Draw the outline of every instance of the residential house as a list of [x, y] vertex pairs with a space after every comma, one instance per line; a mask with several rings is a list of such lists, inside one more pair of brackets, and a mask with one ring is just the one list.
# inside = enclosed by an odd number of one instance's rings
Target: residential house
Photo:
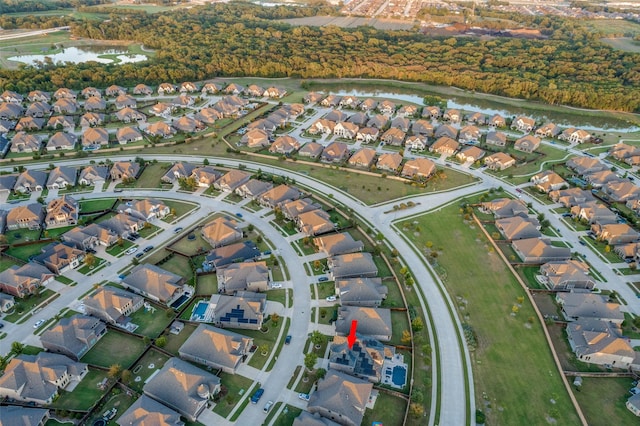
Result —
[[269, 269], [264, 261], [252, 262], [247, 261], [239, 263], [233, 263], [226, 267], [217, 271], [218, 287], [220, 293], [233, 294], [238, 291], [264, 292], [268, 290], [269, 276]]
[[341, 107], [354, 109], [355, 108], [360, 104], [360, 100], [355, 96], [354, 96], [349, 95], [345, 96], [340, 100], [339, 105]]
[[[640, 200], [630, 200], [625, 203], [626, 207], [632, 210], [637, 214], [640, 214]], [[0, 188], [2, 184], [2, 179], [0, 176]]]
[[589, 266], [584, 262], [576, 260], [568, 260], [566, 261], [556, 261], [546, 263], [540, 267], [540, 274], [537, 279], [544, 284], [550, 290], [571, 290], [575, 289], [592, 290], [595, 286], [595, 279], [588, 274]]
[[339, 163], [345, 160], [349, 153], [348, 147], [346, 144], [339, 142], [332, 142], [324, 148], [321, 154], [321, 161], [331, 163]]
[[257, 200], [259, 196], [273, 188], [273, 184], [269, 182], [263, 181], [256, 179], [252, 179], [235, 189], [235, 193], [240, 196], [244, 198], [249, 198], [253, 200]]
[[626, 162], [627, 159], [640, 156], [640, 147], [629, 145], [619, 142], [610, 148], [609, 153], [610, 156], [617, 160]]
[[234, 295], [215, 294], [211, 296], [209, 303], [208, 311], [210, 310], [214, 313], [211, 321], [220, 327], [225, 328], [229, 328], [252, 329], [257, 330], [261, 329], [266, 313], [267, 295], [264, 293], [259, 293], [240, 290], [242, 291], [236, 291]]
[[465, 162], [469, 162], [474, 163], [472, 162], [478, 161], [484, 157], [485, 151], [475, 146], [471, 146], [465, 148], [461, 151], [456, 154], [456, 156], [460, 161]]
[[358, 125], [348, 122], [338, 122], [335, 126], [333, 132], [335, 136], [350, 140], [356, 138], [358, 133], [359, 129]]
[[15, 305], [15, 300], [13, 296], [8, 294], [2, 293], [0, 293], [0, 312], [5, 313], [12, 309]]
[[128, 238], [131, 234], [139, 232], [145, 225], [146, 221], [134, 216], [122, 213], [119, 213], [114, 216], [100, 223], [100, 226], [120, 238]]
[[404, 143], [406, 147], [413, 151], [423, 151], [427, 146], [427, 138], [423, 136], [419, 135], [414, 135], [407, 137]]
[[152, 94], [153, 93], [152, 88], [144, 84], [138, 84], [134, 87], [133, 91], [133, 95], [141, 95], [148, 96]]
[[432, 124], [426, 120], [420, 119], [414, 122], [411, 128], [413, 135], [420, 135], [426, 137], [432, 137], [434, 133], [434, 128]]
[[374, 111], [377, 107], [379, 102], [371, 98], [368, 98], [361, 102], [359, 106], [357, 107], [363, 111]]
[[223, 191], [232, 192], [237, 188], [247, 182], [251, 179], [251, 174], [247, 172], [235, 169], [228, 172], [223, 176], [219, 179], [214, 182], [214, 187], [219, 190]]
[[352, 236], [347, 232], [340, 233], [314, 238], [313, 242], [319, 252], [323, 252], [329, 256], [333, 256], [361, 252], [364, 247], [364, 243], [358, 240], [354, 240]]
[[196, 182], [199, 187], [208, 187], [214, 184], [215, 181], [222, 177], [222, 173], [216, 170], [210, 166], [201, 166], [203, 167], [198, 167], [192, 172], [192, 176]]
[[35, 118], [27, 116], [28, 117], [21, 117], [17, 123], [14, 127], [16, 132], [25, 131], [34, 131], [41, 130], [44, 126], [44, 118]]
[[235, 374], [237, 368], [249, 354], [249, 350], [253, 344], [253, 339], [230, 331], [200, 323], [196, 329], [182, 345], [179, 350], [180, 357], [185, 360], [203, 365], [210, 369], [221, 370], [228, 374]]
[[276, 138], [269, 148], [269, 152], [284, 155], [290, 155], [299, 149], [301, 145], [294, 137], [287, 135], [283, 135]]
[[255, 84], [252, 84], [245, 88], [244, 92], [247, 96], [256, 97], [262, 97], [265, 91], [265, 89]]
[[50, 93], [38, 90], [33, 90], [35, 91], [30, 91], [27, 98], [30, 102], [35, 102], [39, 101], [44, 102], [49, 102], [51, 99]]
[[322, 153], [325, 147], [319, 143], [313, 142], [306, 143], [298, 152], [299, 157], [308, 157], [313, 159], [317, 159]]
[[197, 166], [194, 164], [180, 161], [173, 164], [167, 172], [161, 177], [161, 181], [165, 183], [174, 183], [178, 181], [178, 179], [182, 179], [190, 177]]
[[176, 129], [170, 125], [164, 122], [160, 121], [159, 122], [155, 122], [148, 125], [144, 130], [144, 132], [152, 136], [156, 136], [164, 138], [169, 138], [176, 134]]
[[450, 156], [454, 154], [458, 149], [460, 145], [457, 141], [448, 137], [444, 136], [437, 140], [429, 147], [429, 151], [434, 152], [446, 156]]
[[8, 230], [25, 229], [32, 229], [30, 230], [40, 229], [44, 216], [42, 205], [38, 203], [29, 203], [31, 204], [17, 206], [9, 210], [6, 217], [6, 226]]
[[[14, 189], [16, 181], [18, 176], [14, 174], [7, 175], [0, 175], [0, 193], [6, 197], [8, 197], [9, 193]], [[0, 231], [4, 231], [3, 227]], [[0, 217], [3, 217], [1, 213]], [[1, 222], [4, 224], [4, 221]]]
[[618, 182], [622, 180], [617, 174], [610, 170], [604, 170], [597, 172], [593, 173], [583, 176], [584, 180], [586, 180], [592, 187], [596, 188], [600, 188], [612, 182]]
[[120, 121], [124, 123], [127, 123], [139, 121], [144, 121], [146, 118], [146, 116], [138, 111], [128, 107], [119, 110], [115, 113], [115, 117]]
[[383, 365], [386, 358], [392, 358], [395, 352], [395, 348], [389, 346], [385, 346], [376, 339], [357, 333], [355, 341], [350, 343], [346, 337], [340, 336], [335, 336], [329, 348], [329, 369], [335, 371], [340, 371], [350, 375], [356, 377], [375, 383], [379, 383], [382, 379]]
[[280, 209], [286, 219], [291, 220], [295, 220], [300, 214], [308, 212], [315, 210], [321, 209], [321, 206], [319, 204], [315, 204], [312, 200], [308, 198], [299, 199], [284, 203], [280, 207]]
[[92, 186], [97, 185], [103, 185], [109, 176], [109, 166], [93, 165], [89, 165], [82, 169], [79, 176], [78, 183], [80, 185]]
[[216, 218], [202, 227], [201, 233], [203, 238], [214, 248], [226, 245], [241, 240], [243, 237], [243, 231], [239, 229], [235, 220], [222, 216]]
[[53, 111], [59, 114], [75, 114], [78, 109], [78, 104], [73, 100], [64, 98], [58, 100], [52, 105]]
[[321, 209], [317, 209], [299, 214], [296, 219], [296, 223], [299, 230], [309, 236], [314, 236], [334, 231], [336, 226], [331, 220], [330, 214]]
[[577, 359], [583, 362], [600, 365], [610, 368], [619, 368], [627, 370], [634, 362], [636, 353], [631, 346], [627, 338], [622, 337], [618, 328], [610, 323], [603, 321], [588, 319], [579, 319], [578, 321], [569, 323], [566, 329], [570, 346], [576, 355]]
[[540, 238], [528, 238], [512, 241], [512, 247], [521, 259], [523, 263], [532, 264], [541, 264], [553, 261], [561, 261], [570, 259], [571, 255], [571, 249], [567, 247], [554, 247], [548, 239]]
[[628, 181], [613, 181], [606, 184], [602, 187], [602, 191], [608, 196], [611, 201], [616, 202], [626, 202], [630, 200], [636, 200], [640, 199], [640, 188], [634, 184]]
[[566, 163], [567, 167], [573, 170], [579, 175], [586, 175], [608, 170], [608, 167], [601, 162], [596, 158], [589, 157], [585, 156], [579, 157], [573, 157], [569, 159]]
[[617, 215], [606, 206], [596, 200], [578, 204], [571, 208], [571, 212], [572, 216], [580, 220], [583, 220], [590, 224], [594, 224], [596, 223], [601, 225], [608, 224], [613, 224], [617, 223], [618, 219]]
[[[628, 410], [629, 410], [636, 416], [640, 417], [640, 394], [635, 394], [628, 398], [625, 404]], [[634, 361], [634, 365], [638, 363]], [[295, 425], [295, 420], [294, 423]]]
[[94, 97], [101, 98], [102, 94], [100, 90], [94, 87], [86, 87], [81, 90], [81, 96], [85, 98], [85, 99], [89, 99], [90, 97]]
[[495, 170], [502, 171], [516, 164], [516, 160], [509, 155], [502, 152], [498, 152], [485, 157], [484, 162], [487, 167], [491, 170]]
[[312, 103], [316, 103], [320, 101], [324, 98], [325, 95], [321, 93], [313, 92], [309, 92], [304, 96], [303, 101], [304, 103], [308, 104]]
[[376, 169], [384, 171], [394, 173], [398, 172], [402, 163], [403, 157], [398, 153], [384, 153], [379, 156], [376, 165]]
[[521, 200], [515, 200], [508, 198], [498, 198], [481, 204], [481, 211], [485, 213], [492, 213], [496, 219], [518, 216], [528, 217], [528, 209], [525, 203]]
[[259, 196], [258, 201], [262, 206], [271, 208], [273, 209], [287, 202], [300, 198], [303, 194], [297, 188], [291, 187], [285, 184], [282, 184], [269, 190]]
[[423, 109], [422, 113], [422, 117], [428, 117], [432, 119], [437, 119], [441, 117], [442, 116], [441, 109], [437, 106], [425, 106]]
[[388, 342], [392, 336], [392, 330], [391, 313], [390, 309], [354, 306], [343, 306], [338, 309], [338, 316], [335, 324], [336, 328], [336, 335], [341, 336], [347, 336], [350, 332], [351, 324], [355, 319], [358, 323], [358, 331], [360, 334], [372, 337], [378, 340]]
[[103, 114], [89, 112], [82, 115], [80, 119], [80, 126], [84, 128], [84, 127], [97, 126], [103, 124], [104, 120], [104, 114]]
[[149, 426], [153, 425], [164, 426], [184, 426], [184, 422], [182, 422], [179, 413], [171, 409], [149, 397], [144, 394], [134, 402], [115, 422], [120, 426]]
[[238, 143], [240, 145], [245, 145], [249, 148], [261, 148], [269, 146], [271, 144], [269, 132], [259, 129], [252, 129], [243, 135], [241, 139]]
[[82, 250], [92, 249], [100, 245], [107, 247], [110, 247], [118, 241], [118, 236], [110, 230], [94, 223], [83, 227], [76, 227], [67, 232], [62, 235], [62, 240]]
[[469, 125], [464, 127], [459, 131], [458, 140], [460, 143], [467, 144], [475, 144], [479, 142], [481, 137], [481, 133], [479, 128], [473, 125]]
[[425, 179], [431, 176], [436, 170], [436, 166], [434, 162], [428, 159], [424, 158], [417, 158], [406, 161], [403, 167], [401, 172], [401, 176], [411, 179]]
[[134, 109], [137, 107], [137, 103], [136, 99], [130, 96], [125, 94], [120, 94], [122, 95], [118, 95], [115, 101], [115, 105], [116, 109], [121, 110], [125, 108], [129, 108]]
[[335, 123], [345, 122], [349, 117], [350, 116], [346, 113], [340, 110], [332, 110], [324, 116], [324, 119]]
[[19, 298], [23, 298], [32, 294], [36, 294], [39, 288], [44, 286], [49, 283], [54, 279], [54, 274], [44, 266], [33, 262], [30, 262], [24, 265], [20, 266], [13, 265], [0, 273], [0, 291]]
[[336, 123], [325, 119], [319, 119], [314, 122], [308, 130], [307, 130], [309, 134], [315, 135], [320, 134], [332, 134]]
[[374, 161], [376, 156], [376, 150], [369, 148], [360, 148], [349, 158], [348, 163], [350, 166], [366, 168], [370, 168]]
[[448, 109], [443, 115], [443, 120], [448, 121], [455, 123], [459, 123], [462, 119], [462, 115], [460, 111], [456, 109]]
[[38, 101], [33, 103], [28, 106], [25, 112], [25, 116], [36, 118], [43, 118], [48, 116], [51, 114], [52, 108], [47, 102], [42, 102]]
[[568, 208], [595, 200], [592, 192], [588, 190], [581, 189], [576, 187], [577, 188], [572, 188], [554, 191], [549, 192], [549, 196], [552, 201], [561, 203], [564, 207]]
[[458, 131], [457, 129], [449, 125], [445, 124], [442, 125], [438, 126], [434, 134], [435, 139], [436, 138], [447, 137], [453, 139], [457, 139]]
[[392, 120], [390, 126], [391, 128], [395, 128], [399, 129], [405, 133], [409, 131], [411, 124], [410, 120], [402, 116], [398, 116]]
[[96, 128], [90, 127], [85, 130], [83, 134], [83, 138], [82, 143], [83, 147], [92, 146], [107, 146], [109, 143], [109, 134], [107, 130], [103, 128]]
[[381, 141], [385, 144], [393, 146], [403, 146], [403, 143], [406, 136], [406, 133], [401, 130], [397, 128], [390, 128], [381, 135]]
[[378, 139], [380, 132], [378, 128], [372, 127], [364, 127], [359, 129], [355, 139], [363, 143], [370, 143], [374, 142]]
[[75, 127], [75, 123], [73, 118], [68, 116], [52, 116], [47, 122], [47, 128], [52, 129], [61, 130], [67, 132], [72, 132]]
[[179, 88], [179, 92], [184, 93], [191, 93], [195, 92], [199, 90], [197, 85], [192, 82], [184, 82], [180, 84]]
[[559, 190], [568, 187], [567, 182], [559, 175], [555, 171], [547, 170], [536, 174], [529, 179], [535, 186], [539, 191], [546, 193]]
[[271, 116], [264, 118], [258, 119], [249, 123], [246, 127], [247, 131], [255, 130], [259, 130], [264, 132], [269, 135], [269, 136], [275, 132], [277, 128], [286, 126], [286, 119], [282, 116], [278, 115], [278, 117], [274, 117], [274, 121], [270, 120]]
[[355, 253], [349, 253], [330, 257], [327, 262], [330, 274], [332, 280], [343, 278], [374, 277], [378, 274], [378, 270], [371, 254], [366, 252], [359, 252]]
[[212, 125], [219, 119], [223, 118], [223, 114], [219, 111], [213, 108], [203, 108], [194, 115], [195, 119], [206, 124]]
[[374, 127], [379, 129], [383, 129], [386, 125], [388, 121], [388, 117], [385, 116], [380, 114], [378, 114], [370, 118], [366, 125], [368, 127]]
[[98, 111], [102, 111], [106, 109], [107, 108], [107, 104], [105, 100], [101, 98], [95, 97], [91, 97], [85, 101], [84, 106], [85, 111], [89, 112]]
[[35, 136], [21, 131], [16, 133], [13, 137], [11, 141], [11, 152], [16, 153], [28, 153], [39, 152], [41, 143], [39, 139]]
[[6, 102], [11, 103], [20, 104], [23, 102], [24, 98], [23, 96], [13, 91], [6, 90], [1, 94], [0, 95], [0, 102]]
[[467, 122], [471, 124], [484, 125], [486, 124], [486, 118], [484, 114], [479, 112], [474, 112], [476, 113], [473, 113], [467, 117]]
[[531, 118], [523, 116], [520, 116], [513, 120], [511, 127], [512, 129], [516, 129], [525, 133], [528, 133], [532, 131], [535, 125], [535, 120]]
[[26, 170], [19, 174], [16, 180], [14, 188], [14, 192], [25, 193], [37, 192], [43, 190], [47, 181], [47, 172], [42, 171], [38, 170]]
[[[233, 265], [240, 265], [236, 262], [244, 262], [248, 260], [254, 260], [260, 257], [261, 253], [253, 241], [244, 241], [217, 248], [211, 251], [205, 258], [205, 264], [212, 270], [219, 269], [229, 265], [233, 269], [238, 267]], [[218, 276], [218, 284], [221, 285], [221, 278]]]
[[523, 137], [518, 139], [517, 139], [514, 145], [514, 149], [520, 151], [530, 153], [534, 151], [539, 147], [540, 143], [540, 139], [531, 135], [527, 135]]
[[505, 133], [497, 131], [489, 131], [487, 134], [486, 139], [486, 143], [487, 145], [491, 145], [503, 147], [506, 146], [507, 139]]
[[46, 229], [52, 229], [76, 225], [79, 217], [79, 206], [77, 201], [72, 197], [64, 194], [63, 196], [52, 200], [47, 204], [44, 222]]
[[143, 306], [144, 300], [143, 298], [133, 293], [107, 285], [98, 288], [92, 295], [86, 296], [83, 300], [86, 314], [96, 317], [107, 323], [125, 328], [130, 321], [128, 317], [134, 313]]
[[120, 145], [124, 145], [130, 143], [138, 142], [143, 140], [143, 135], [136, 127], [128, 126], [126, 127], [122, 127], [117, 129], [116, 134], [116, 140]]
[[184, 95], [186, 94], [182, 94], [173, 99], [169, 102], [173, 105], [177, 107], [182, 108], [193, 106], [195, 104], [195, 100], [192, 96]]
[[139, 163], [130, 161], [117, 161], [112, 164], [110, 171], [110, 175], [112, 180], [125, 179], [136, 179], [140, 171], [140, 167]]
[[187, 133], [192, 133], [204, 130], [206, 128], [205, 124], [192, 118], [185, 116], [173, 121], [172, 125], [176, 130]]
[[15, 128], [15, 123], [12, 121], [0, 119], [0, 134], [5, 134], [9, 132]]
[[194, 423], [197, 418], [207, 406], [209, 402], [220, 390], [220, 379], [216, 376], [189, 363], [174, 357], [169, 359], [155, 375], [147, 381], [143, 388], [143, 393], [179, 413]]
[[311, 413], [316, 413], [343, 426], [358, 426], [362, 424], [364, 415], [373, 387], [372, 383], [361, 379], [350, 376], [341, 372], [330, 369], [326, 374], [324, 378], [318, 381], [317, 386], [317, 390], [311, 394], [307, 409]]
[[347, 118], [346, 122], [352, 123], [360, 127], [365, 126], [368, 120], [369, 120], [369, 116], [364, 112], [356, 112]]
[[201, 94], [204, 95], [209, 95], [216, 94], [222, 91], [223, 87], [221, 84], [214, 82], [208, 82], [203, 85], [203, 86], [201, 90]]
[[114, 97], [118, 97], [126, 95], [127, 90], [123, 87], [116, 85], [111, 85], [105, 89], [105, 95], [108, 96]]
[[397, 112], [397, 116], [400, 117], [412, 117], [416, 115], [418, 111], [418, 107], [414, 105], [408, 104], [410, 105], [405, 105], [399, 108]]
[[561, 133], [561, 129], [553, 123], [549, 122], [538, 128], [535, 132], [535, 136], [539, 138], [552, 138], [557, 136]]
[[116, 208], [118, 212], [127, 214], [148, 222], [163, 218], [170, 214], [170, 208], [163, 202], [159, 200], [150, 198], [132, 200], [128, 202], [121, 204]]
[[77, 142], [77, 137], [75, 134], [71, 133], [56, 132], [53, 136], [51, 136], [46, 145], [47, 151], [62, 150], [73, 150]]
[[106, 333], [107, 329], [105, 324], [98, 319], [85, 315], [77, 314], [70, 317], [58, 320], [57, 324], [44, 332], [40, 337], [40, 341], [45, 350], [49, 352], [64, 355], [75, 361], [79, 361]]
[[169, 94], [175, 93], [177, 88], [176, 86], [170, 83], [161, 83], [158, 88], [157, 90], [159, 95], [162, 96]]
[[558, 137], [558, 139], [567, 141], [573, 144], [579, 144], [587, 142], [593, 137], [589, 132], [581, 129], [569, 128], [562, 132]]
[[608, 322], [619, 325], [624, 321], [624, 314], [620, 309], [620, 304], [609, 302], [609, 297], [598, 294], [581, 292], [570, 292], [566, 293], [556, 293], [556, 301], [560, 304], [564, 318], [568, 321], [574, 321], [580, 319], [590, 319]]
[[394, 114], [397, 107], [395, 103], [391, 101], [387, 100], [384, 100], [379, 103], [378, 104], [377, 108], [380, 113], [386, 115], [386, 116], [390, 116]]
[[542, 236], [539, 223], [536, 219], [522, 216], [512, 216], [514, 217], [509, 217], [498, 219], [495, 222], [496, 227], [500, 233], [506, 240], [510, 241], [531, 238], [537, 238]]
[[623, 223], [601, 224], [596, 223], [591, 225], [591, 230], [596, 236], [599, 241], [604, 241], [609, 245], [613, 245], [624, 244], [638, 241], [640, 238], [640, 234], [627, 224]]
[[153, 300], [170, 306], [185, 294], [186, 287], [184, 278], [171, 272], [165, 270], [157, 266], [149, 264], [142, 264], [133, 268], [130, 273], [120, 282], [124, 287]]
[[21, 406], [15, 406], [10, 405], [6, 406], [0, 406], [0, 418], [8, 425], [44, 426], [50, 418], [49, 411], [48, 409], [40, 408], [29, 408]]
[[51, 404], [58, 395], [60, 389], [64, 389], [72, 383], [81, 381], [88, 372], [88, 364], [78, 363], [63, 355], [42, 352], [37, 355], [19, 355], [10, 360], [5, 369], [4, 375], [0, 377], [0, 396], [18, 401], [31, 402], [44, 405]]
[[23, 115], [23, 109], [20, 105], [12, 103], [0, 103], [0, 119], [7, 120], [13, 120], [17, 119]]
[[150, 113], [156, 116], [169, 117], [176, 107], [174, 105], [164, 102], [158, 102], [158, 103], [152, 106], [149, 110]]
[[339, 296], [341, 304], [344, 306], [379, 307], [382, 302], [386, 299], [388, 291], [387, 287], [382, 284], [381, 278], [352, 278], [348, 279], [340, 279], [335, 281], [335, 287], [336, 295]]

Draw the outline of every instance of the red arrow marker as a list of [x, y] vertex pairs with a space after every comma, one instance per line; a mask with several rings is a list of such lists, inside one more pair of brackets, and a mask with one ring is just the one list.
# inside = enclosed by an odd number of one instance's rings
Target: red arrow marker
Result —
[[357, 320], [353, 320], [351, 324], [350, 332], [348, 336], [348, 343], [349, 349], [352, 349], [354, 342], [355, 344], [356, 338]]

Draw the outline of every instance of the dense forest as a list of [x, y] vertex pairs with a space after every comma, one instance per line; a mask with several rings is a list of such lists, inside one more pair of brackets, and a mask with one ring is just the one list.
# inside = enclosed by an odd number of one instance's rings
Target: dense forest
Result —
[[39, 12], [84, 6], [96, 5], [105, 3], [109, 0], [0, 0], [0, 14], [8, 13], [35, 12]]
[[155, 60], [144, 63], [106, 66], [93, 63], [62, 67], [44, 66], [40, 69], [28, 67], [13, 71], [0, 70], [0, 87], [24, 92], [36, 88], [51, 90], [57, 87], [107, 86], [114, 83], [131, 85], [141, 82], [156, 84], [163, 81], [201, 80], [218, 76], [241, 76], [323, 78], [355, 77], [396, 79], [454, 86], [470, 90], [582, 107], [634, 111], [640, 111], [640, 54], [614, 50], [572, 21], [540, 18], [550, 37], [543, 40], [462, 37], [434, 38], [410, 31], [385, 31], [367, 27], [348, 29], [333, 27], [293, 27], [274, 19], [330, 13], [332, 9], [319, 5], [309, 8], [265, 8], [247, 3], [213, 4], [213, 5], [150, 15], [112, 15], [109, 21], [80, 21], [72, 24], [72, 31], [77, 36], [109, 40], [132, 40], [157, 50]]

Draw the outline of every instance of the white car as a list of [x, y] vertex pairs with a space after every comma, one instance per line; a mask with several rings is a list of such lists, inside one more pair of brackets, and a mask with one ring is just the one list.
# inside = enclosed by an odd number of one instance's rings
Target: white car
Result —
[[137, 252], [138, 248], [139, 247], [132, 247], [128, 249], [125, 252], [125, 254], [130, 255], [136, 252]]
[[282, 283], [272, 283], [271, 288], [275, 289], [279, 289], [283, 287]]
[[326, 299], [327, 302], [335, 302], [337, 300], [336, 297], [337, 296], [328, 296]]
[[34, 325], [33, 328], [36, 329], [40, 327], [45, 321], [44, 319], [42, 319], [38, 320]]

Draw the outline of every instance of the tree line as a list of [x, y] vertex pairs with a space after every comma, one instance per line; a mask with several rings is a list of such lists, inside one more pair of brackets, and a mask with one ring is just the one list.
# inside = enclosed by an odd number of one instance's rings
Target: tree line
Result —
[[469, 90], [580, 107], [640, 112], [640, 54], [617, 51], [578, 29], [570, 19], [564, 27], [555, 28], [559, 21], [552, 19], [553, 36], [544, 40], [506, 38], [430, 37], [411, 31], [385, 31], [366, 26], [354, 28], [292, 26], [276, 20], [294, 14], [312, 16], [327, 6], [288, 8], [265, 8], [248, 3], [217, 4], [150, 15], [111, 15], [109, 21], [102, 22], [85, 20], [72, 23], [72, 33], [77, 36], [106, 40], [131, 40], [157, 50], [155, 58], [144, 63], [105, 66], [93, 63], [59, 67], [44, 64], [40, 68], [24, 67], [18, 70], [0, 70], [0, 87], [23, 92], [37, 88], [51, 90], [63, 86], [78, 88], [90, 85], [103, 87], [114, 83], [127, 85], [202, 80], [219, 76], [243, 76], [311, 78], [386, 78], [457, 87]]

